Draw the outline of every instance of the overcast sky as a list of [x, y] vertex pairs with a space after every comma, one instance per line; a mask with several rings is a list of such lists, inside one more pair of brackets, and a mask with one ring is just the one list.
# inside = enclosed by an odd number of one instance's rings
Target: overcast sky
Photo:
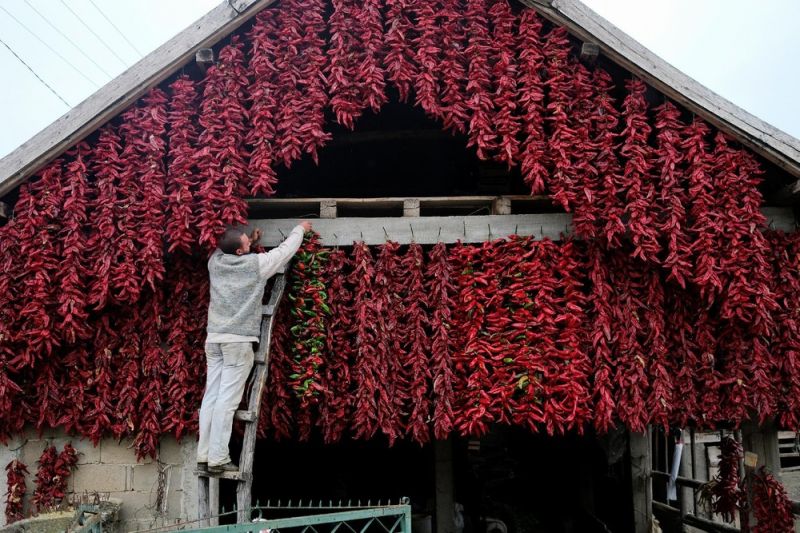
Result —
[[[0, 69], [3, 73], [3, 82], [0, 86], [0, 157], [5, 155], [137, 61], [218, 4], [221, 0], [0, 0], [0, 39], [26, 62], [59, 96], [47, 89], [6, 47], [0, 44]], [[796, 101], [800, 86], [800, 71], [796, 54], [800, 46], [800, 33], [796, 28], [800, 15], [800, 0], [611, 0], [583, 0], [592, 8], [675, 66], [748, 111], [796, 137], [800, 137], [800, 106]]]

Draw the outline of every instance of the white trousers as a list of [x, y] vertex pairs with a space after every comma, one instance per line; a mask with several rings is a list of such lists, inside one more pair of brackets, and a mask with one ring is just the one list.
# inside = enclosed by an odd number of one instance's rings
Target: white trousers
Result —
[[206, 462], [211, 466], [217, 466], [231, 461], [228, 446], [232, 430], [233, 417], [241, 401], [247, 379], [254, 362], [253, 344], [249, 342], [236, 342], [234, 343], [206, 343], [205, 348], [207, 360], [207, 378], [205, 391], [199, 414], [199, 440], [197, 452], [197, 462]]

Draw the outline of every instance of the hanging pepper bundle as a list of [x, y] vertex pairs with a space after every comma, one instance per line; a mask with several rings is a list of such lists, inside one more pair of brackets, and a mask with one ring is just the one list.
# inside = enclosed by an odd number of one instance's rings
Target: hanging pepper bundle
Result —
[[190, 299], [191, 269], [191, 256], [173, 256], [171, 268], [172, 276], [169, 280], [168, 295], [169, 307], [165, 327], [166, 358], [164, 363], [164, 373], [168, 376], [162, 391], [164, 399], [164, 418], [162, 427], [164, 432], [172, 432], [179, 441], [187, 433], [195, 406], [191, 401], [195, 397], [186, 388], [186, 384], [191, 382], [188, 333], [190, 328], [190, 318], [193, 312]]
[[35, 481], [35, 488], [32, 500], [37, 512], [41, 512], [53, 507], [56, 503], [53, 490], [58, 481], [55, 477], [56, 476], [55, 467], [58, 457], [58, 453], [55, 446], [52, 445], [45, 448], [38, 461], [38, 466]]
[[247, 125], [248, 113], [244, 105], [243, 92], [247, 82], [247, 73], [243, 65], [242, 44], [235, 35], [229, 44], [220, 51], [218, 63], [210, 68], [206, 78], [199, 119], [202, 129], [197, 144], [202, 147], [197, 154], [197, 167], [200, 174], [200, 186], [198, 192], [199, 209], [197, 223], [200, 232], [199, 243], [214, 246], [219, 235], [226, 225], [246, 223], [246, 204], [242, 197], [247, 191], [247, 184], [244, 179], [247, 169], [244, 141]]
[[575, 150], [573, 160], [576, 176], [576, 190], [568, 192], [574, 204], [573, 224], [576, 234], [597, 236], [600, 232], [600, 220], [602, 220], [602, 208], [599, 200], [602, 189], [602, 177], [594, 166], [597, 155], [597, 147], [591, 138], [594, 115], [595, 86], [592, 82], [591, 72], [579, 62], [572, 66], [573, 72], [573, 86], [575, 101], [570, 117], [571, 128], [574, 132]]
[[123, 234], [117, 226], [125, 223], [124, 214], [117, 207], [118, 188], [122, 186], [121, 179], [123, 163], [119, 156], [122, 150], [120, 137], [112, 125], [107, 125], [102, 128], [97, 143], [93, 148], [90, 166], [95, 179], [89, 184], [92, 191], [88, 226], [90, 230], [86, 246], [90, 253], [92, 268], [87, 295], [88, 301], [95, 309], [101, 310], [116, 296], [112, 290], [112, 269], [116, 265], [118, 249], [117, 236]]
[[388, 100], [385, 89], [385, 75], [382, 64], [382, 59], [384, 54], [383, 45], [383, 29], [382, 0], [364, 0], [360, 3], [360, 10], [356, 19], [356, 31], [362, 42], [361, 47], [364, 55], [358, 69], [357, 74], [362, 81], [362, 92], [360, 96], [360, 101], [370, 108], [374, 113], [378, 113], [381, 107]]
[[372, 312], [375, 319], [376, 347], [377, 364], [373, 369], [373, 375], [378, 385], [376, 398], [378, 426], [388, 439], [390, 447], [404, 432], [400, 413], [407, 398], [407, 381], [402, 362], [407, 354], [402, 348], [401, 343], [405, 336], [401, 330], [400, 318], [404, 315], [404, 302], [399, 297], [398, 290], [402, 288], [407, 274], [402, 271], [402, 264], [398, 253], [399, 245], [388, 240], [380, 249], [375, 265], [375, 276], [373, 284]]
[[775, 274], [775, 289], [778, 308], [775, 318], [776, 332], [772, 346], [773, 360], [777, 362], [775, 368], [776, 374], [774, 379], [778, 387], [778, 418], [783, 427], [800, 427], [800, 317], [795, 311], [800, 308], [800, 237], [796, 234], [787, 234], [780, 232], [770, 232], [769, 236], [771, 244], [772, 256]]
[[647, 369], [649, 381], [651, 386], [647, 400], [647, 407], [651, 423], [661, 425], [668, 430], [674, 406], [674, 385], [672, 377], [676, 372], [670, 363], [668, 355], [668, 344], [666, 336], [666, 324], [668, 319], [665, 309], [665, 291], [658, 270], [651, 270], [645, 278], [647, 304], [642, 317], [647, 328], [645, 344], [648, 348], [649, 364]]
[[[441, 112], [444, 130], [462, 134], [466, 133], [469, 117], [466, 97], [467, 75], [468, 66], [464, 52], [467, 45], [467, 35], [463, 16], [464, 4], [459, 0], [445, 0], [437, 13], [441, 20], [438, 25], [438, 30], [441, 35], [441, 63], [431, 65], [435, 72], [440, 72], [442, 81]], [[435, 75], [429, 71], [429, 75]]]
[[7, 487], [5, 513], [5, 520], [7, 525], [24, 518], [23, 509], [24, 498], [26, 490], [26, 484], [25, 479], [28, 472], [26, 465], [18, 460], [14, 459], [6, 465]]
[[520, 119], [518, 115], [516, 94], [518, 90], [517, 86], [518, 68], [515, 52], [516, 48], [515, 35], [515, 17], [507, 0], [493, 0], [493, 4], [489, 10], [489, 18], [493, 21], [492, 48], [495, 52], [492, 73], [495, 85], [494, 104], [496, 111], [493, 124], [496, 129], [498, 141], [498, 152], [495, 156], [497, 160], [506, 163], [509, 168], [516, 164], [519, 156], [519, 145], [518, 136], [520, 129]]
[[326, 332], [326, 352], [328, 356], [323, 367], [322, 401], [320, 407], [320, 423], [323, 439], [327, 444], [340, 441], [349, 421], [351, 406], [349, 401], [351, 378], [351, 366], [353, 362], [353, 348], [351, 339], [348, 334], [353, 327], [352, 304], [352, 287], [348, 282], [350, 264], [344, 251], [337, 249], [330, 253], [324, 272], [324, 278], [327, 289], [327, 303], [330, 310]]
[[413, 43], [413, 48], [416, 52], [415, 60], [418, 67], [414, 81], [414, 87], [416, 94], [415, 103], [423, 109], [428, 116], [438, 119], [443, 118], [443, 104], [441, 100], [442, 84], [442, 73], [440, 68], [442, 60], [443, 49], [442, 42], [443, 34], [438, 20], [438, 16], [444, 8], [443, 0], [427, 1], [415, 0], [414, 5], [416, 16], [416, 37]]
[[113, 387], [114, 377], [112, 369], [112, 361], [115, 351], [119, 350], [120, 340], [110, 314], [106, 313], [93, 324], [94, 330], [94, 338], [92, 342], [93, 362], [88, 368], [93, 369], [91, 381], [91, 386], [88, 391], [87, 407], [84, 433], [92, 442], [96, 446], [110, 426], [113, 419], [113, 400], [114, 392]]
[[393, 83], [398, 92], [400, 101], [404, 103], [408, 101], [410, 93], [417, 75], [417, 68], [414, 51], [411, 46], [414, 36], [412, 32], [414, 27], [411, 18], [413, 0], [386, 0], [386, 18], [385, 22], [386, 32], [385, 40], [386, 44], [386, 52], [384, 56], [384, 66], [387, 80]]
[[[296, 396], [289, 386], [289, 374], [291, 374], [292, 360], [290, 351], [292, 343], [291, 322], [287, 320], [277, 320], [273, 328], [270, 351], [267, 393], [262, 402], [259, 428], [264, 434], [269, 428], [276, 440], [289, 439], [292, 435], [294, 417], [292, 410], [297, 406]], [[284, 298], [282, 303], [277, 311], [277, 316], [289, 316], [291, 307], [288, 298]]]
[[697, 301], [668, 284], [665, 288], [664, 312], [666, 317], [666, 338], [669, 361], [667, 369], [672, 369], [673, 399], [672, 424], [679, 427], [686, 427], [691, 423], [698, 425], [705, 425], [697, 416], [700, 412], [699, 403], [699, 360], [700, 354], [695, 332], [696, 321], [700, 319], [692, 312]]
[[725, 521], [732, 522], [746, 496], [742, 490], [739, 469], [743, 455], [742, 445], [728, 435], [720, 442], [719, 468], [717, 476], [711, 481], [706, 489], [710, 498], [712, 511], [721, 515]]
[[785, 488], [763, 465], [759, 470], [751, 475], [753, 516], [757, 522], [750, 528], [753, 533], [793, 533], [795, 529], [795, 523], [792, 505]]
[[518, 84], [518, 103], [522, 120], [522, 128], [524, 139], [521, 144], [520, 165], [524, 181], [531, 189], [531, 194], [540, 195], [545, 193], [547, 172], [547, 146], [544, 128], [544, 85], [541, 75], [544, 64], [541, 39], [542, 23], [540, 18], [533, 9], [523, 10], [520, 16], [518, 45], [519, 68], [520, 80]]
[[141, 382], [140, 363], [142, 345], [139, 327], [139, 316], [126, 315], [120, 311], [116, 317], [116, 326], [120, 333], [121, 344], [117, 355], [114, 359], [113, 373], [117, 378], [117, 387], [116, 400], [113, 411], [114, 419], [110, 429], [117, 439], [134, 432], [139, 415], [139, 401], [141, 397], [140, 386]]
[[[431, 341], [428, 335], [429, 327], [429, 309], [434, 306], [430, 303], [440, 297], [447, 298], [447, 289], [442, 290], [441, 284], [447, 282], [447, 272], [436, 272], [434, 282], [438, 287], [429, 287], [434, 291], [426, 290], [425, 282], [426, 266], [424, 262], [424, 252], [419, 244], [412, 242], [400, 263], [398, 271], [403, 273], [395, 280], [401, 284], [398, 292], [403, 303], [403, 313], [398, 319], [396, 337], [400, 337], [400, 352], [403, 357], [403, 373], [407, 378], [407, 382], [400, 385], [407, 390], [407, 400], [410, 407], [405, 425], [407, 435], [413, 440], [421, 445], [429, 443], [431, 431], [428, 422], [432, 413], [432, 404], [440, 399], [435, 395], [432, 402], [431, 394], [441, 394], [442, 390], [437, 390], [436, 384], [431, 388], [432, 379], [435, 371], [440, 384], [452, 388], [452, 375], [442, 376], [437, 374], [452, 372], [449, 363], [449, 346], [441, 344], [442, 339], [437, 339], [437, 347], [443, 350], [435, 359], [431, 357]], [[432, 370], [431, 360], [436, 361], [436, 368]], [[435, 335], [442, 333], [432, 329]], [[437, 327], [444, 327], [439, 321]], [[441, 382], [445, 379], [449, 381], [445, 384]], [[429, 299], [429, 294], [433, 296], [433, 300]]]
[[[613, 85], [611, 76], [604, 69], [596, 68], [592, 74], [592, 84], [595, 88], [595, 96], [592, 115], [592, 143], [596, 151], [594, 166], [600, 177], [599, 196], [596, 202], [603, 206], [602, 217], [595, 222], [596, 226], [589, 238], [601, 238], [612, 248], [618, 248], [626, 229], [623, 219], [625, 210], [623, 201], [624, 187], [621, 164], [617, 154], [619, 114], [612, 96]], [[593, 227], [587, 216], [586, 231]]]
[[354, 287], [353, 297], [355, 302], [352, 334], [355, 351], [355, 363], [353, 367], [352, 380], [355, 390], [353, 401], [352, 430], [355, 438], [371, 438], [377, 430], [380, 419], [378, 411], [378, 399], [379, 390], [383, 385], [376, 374], [380, 363], [377, 346], [380, 333], [377, 329], [377, 318], [372, 300], [374, 291], [373, 284], [376, 273], [375, 266], [371, 252], [363, 242], [355, 243], [352, 257], [353, 267], [349, 283]]
[[56, 298], [53, 280], [59, 277], [59, 243], [58, 239], [63, 201], [62, 168], [63, 160], [58, 159], [43, 170], [39, 178], [30, 183], [30, 191], [35, 200], [35, 206], [28, 213], [28, 224], [22, 227], [17, 235], [20, 257], [24, 258], [21, 281], [23, 289], [20, 295], [23, 302], [18, 314], [18, 338], [25, 343], [18, 348], [18, 352], [9, 362], [10, 367], [18, 370], [27, 367], [32, 367], [44, 358], [52, 355], [54, 348], [62, 344], [52, 320]]
[[659, 174], [659, 195], [658, 202], [663, 208], [664, 212], [658, 221], [660, 231], [665, 238], [663, 266], [668, 271], [667, 280], [673, 280], [685, 289], [687, 280], [691, 279], [691, 267], [690, 244], [687, 232], [687, 209], [690, 199], [687, 193], [687, 186], [683, 163], [684, 158], [680, 148], [681, 134], [680, 112], [672, 103], [666, 102], [656, 109], [656, 136], [657, 142], [655, 172]]
[[73, 344], [77, 341], [90, 337], [91, 333], [86, 324], [88, 316], [86, 297], [86, 287], [88, 274], [85, 256], [87, 252], [84, 228], [87, 221], [87, 166], [85, 161], [90, 147], [85, 143], [81, 143], [69, 154], [75, 158], [66, 166], [65, 187], [66, 191], [63, 205], [64, 215], [59, 237], [63, 244], [63, 250], [60, 277], [61, 290], [58, 294], [58, 313], [61, 318], [60, 324], [61, 334], [65, 342]]
[[167, 169], [165, 181], [166, 204], [166, 234], [169, 253], [178, 250], [191, 254], [193, 243], [197, 241], [196, 223], [193, 211], [195, 204], [195, 195], [198, 185], [195, 177], [197, 173], [195, 162], [198, 134], [196, 122], [196, 114], [198, 95], [194, 82], [188, 76], [183, 75], [170, 85], [170, 97], [167, 114], [169, 129], [168, 134]]
[[626, 185], [625, 195], [626, 205], [625, 212], [628, 218], [628, 227], [633, 245], [633, 256], [641, 259], [646, 262], [657, 263], [661, 250], [654, 215], [660, 211], [653, 178], [653, 158], [652, 149], [647, 143], [652, 129], [647, 116], [646, 86], [639, 78], [626, 81], [627, 94], [623, 103], [623, 115], [625, 126], [622, 135], [622, 145], [619, 152], [625, 161], [622, 177]]
[[74, 447], [68, 442], [57, 456], [53, 466], [53, 484], [50, 488], [50, 493], [55, 503], [60, 503], [66, 496], [68, 479], [76, 467], [78, 460], [78, 454]]
[[139, 460], [149, 455], [156, 459], [158, 451], [158, 439], [161, 432], [162, 410], [161, 406], [162, 390], [162, 380], [164, 373], [164, 354], [161, 348], [160, 333], [161, 325], [160, 321], [162, 303], [160, 294], [148, 295], [143, 309], [140, 325], [141, 329], [141, 378], [139, 382], [139, 390], [140, 396], [137, 407], [136, 435], [133, 442], [133, 446]]
[[552, 164], [552, 174], [550, 180], [550, 189], [554, 200], [566, 210], [571, 212], [574, 207], [576, 186], [576, 161], [578, 140], [573, 129], [570, 125], [570, 113], [575, 97], [569, 58], [570, 46], [566, 30], [561, 27], [554, 27], [544, 38], [543, 53], [545, 57], [546, 87], [548, 94], [545, 119], [549, 127], [550, 135], [548, 141], [549, 153]]
[[288, 376], [291, 389], [299, 400], [300, 416], [298, 423], [299, 435], [302, 441], [309, 438], [312, 425], [312, 413], [319, 404], [320, 396], [324, 391], [321, 384], [321, 368], [326, 357], [326, 342], [327, 316], [331, 314], [327, 302], [326, 286], [320, 278], [328, 258], [328, 252], [321, 250], [318, 234], [308, 232], [298, 253], [292, 270], [291, 289], [287, 298], [292, 302], [290, 313], [294, 320], [294, 324], [290, 329], [292, 337], [292, 373]]
[[495, 105], [493, 101], [492, 78], [490, 59], [492, 43], [487, 14], [487, 0], [467, 0], [466, 10], [468, 43], [465, 53], [469, 62], [466, 87], [467, 103], [470, 115], [467, 146], [475, 148], [479, 159], [489, 159], [497, 150], [498, 142], [493, 124], [495, 120]]
[[[436, 439], [444, 439], [452, 431], [454, 422], [453, 401], [455, 379], [452, 360], [454, 353], [453, 310], [456, 291], [455, 278], [457, 274], [453, 269], [446, 246], [442, 243], [436, 243], [429, 253], [425, 274], [425, 289], [428, 296], [430, 339], [430, 357], [432, 370], [433, 434]], [[420, 434], [419, 428], [414, 426], [414, 434]], [[409, 250], [410, 258], [418, 252]], [[421, 407], [415, 411], [422, 411]]]
[[591, 290], [589, 298], [589, 312], [587, 326], [588, 331], [587, 335], [592, 347], [594, 370], [593, 388], [592, 392], [594, 405], [594, 428], [601, 433], [605, 433], [615, 426], [615, 413], [616, 409], [615, 392], [612, 378], [615, 374], [615, 360], [613, 347], [614, 313], [613, 306], [614, 291], [604, 252], [597, 243], [589, 246], [589, 278]]

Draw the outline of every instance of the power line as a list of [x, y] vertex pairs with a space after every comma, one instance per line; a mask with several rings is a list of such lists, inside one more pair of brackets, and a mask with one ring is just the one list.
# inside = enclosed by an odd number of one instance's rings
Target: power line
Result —
[[46, 22], [51, 27], [70, 43], [88, 60], [107, 76], [110, 78], [114, 77], [104, 69], [87, 54], [71, 39], [60, 30], [48, 19], [31, 4], [28, 0], [23, 1]]
[[7, 43], [0, 38], [0, 43], [2, 43], [14, 56], [18, 60], [49, 90], [67, 106], [67, 108], [73, 107], [62, 97], [49, 85], [16, 53]]
[[95, 8], [107, 21], [122, 37], [141, 58], [143, 55], [129, 39], [125, 35], [98, 6], [97, 6], [93, 0], [89, 0], [90, 2]]
[[81, 76], [92, 84], [97, 88], [101, 87], [86, 75], [67, 59], [42, 39], [25, 25], [4, 7], [0, 4], [0, 8], [23, 28], [32, 35], [40, 42], [63, 61], [66, 63]]
[[73, 10], [69, 6], [64, 0], [60, 0], [63, 5], [78, 19], [81, 24], [101, 42], [122, 64], [127, 67], [125, 60], [120, 57], [89, 25], [84, 22], [82, 18]]

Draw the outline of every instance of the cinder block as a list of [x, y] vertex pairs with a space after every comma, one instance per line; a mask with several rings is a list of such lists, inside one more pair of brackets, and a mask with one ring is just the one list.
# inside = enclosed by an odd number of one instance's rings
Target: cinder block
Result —
[[183, 499], [184, 495], [183, 491], [174, 487], [174, 486], [170, 488], [167, 499], [167, 517], [173, 519], [187, 519], [182, 514]]
[[119, 442], [113, 439], [107, 438], [100, 441], [100, 462], [106, 464], [126, 464], [130, 465], [141, 464], [147, 464], [153, 461], [148, 458], [142, 461], [137, 461], [135, 451], [132, 446], [132, 441], [129, 439], [125, 439]]
[[160, 439], [159, 448], [159, 459], [162, 463], [173, 464], [182, 464], [184, 460], [184, 456], [183, 449], [187, 442], [191, 437], [183, 439], [182, 443], [180, 445], [173, 436], [165, 436]]
[[[110, 495], [122, 499], [123, 503], [120, 512], [120, 522], [126, 522], [139, 520], [151, 522], [154, 515], [154, 497], [148, 492], [130, 491]], [[130, 531], [127, 528], [122, 531]]]
[[131, 488], [135, 491], [150, 491], [156, 486], [158, 479], [158, 465], [153, 463], [149, 464], [137, 465], [132, 466], [132, 481]]
[[78, 465], [87, 464], [95, 464], [100, 462], [100, 451], [99, 442], [97, 447], [90, 440], [84, 439], [74, 439], [69, 441], [78, 454]]
[[49, 442], [43, 439], [31, 439], [26, 442], [23, 447], [20, 459], [27, 467], [29, 471], [33, 476], [38, 468], [38, 462], [44, 450], [49, 444]]
[[108, 492], [125, 491], [127, 487], [128, 468], [123, 465], [99, 464], [88, 464], [80, 467], [73, 473], [74, 485], [74, 490], [77, 492], [89, 491], [90, 493], [95, 491], [102, 492]]

